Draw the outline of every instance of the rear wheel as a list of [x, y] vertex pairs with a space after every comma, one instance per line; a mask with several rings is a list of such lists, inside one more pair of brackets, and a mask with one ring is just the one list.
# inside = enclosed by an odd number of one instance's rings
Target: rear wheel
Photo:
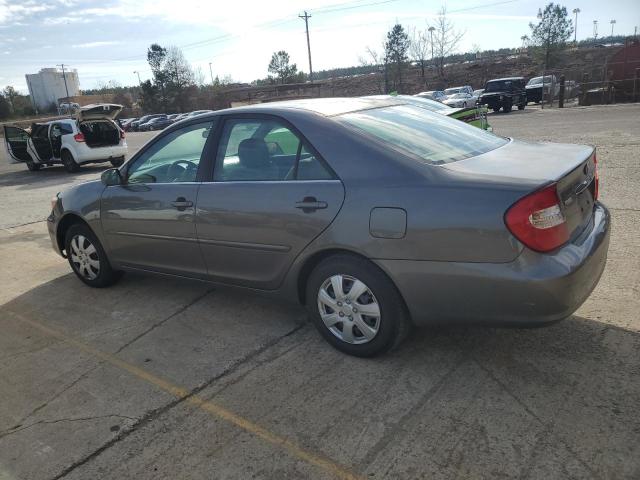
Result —
[[120, 167], [124, 162], [124, 157], [118, 157], [120, 158], [115, 158], [111, 160], [111, 163], [113, 167]]
[[495, 107], [492, 107], [493, 112], [495, 113], [499, 112], [500, 108], [499, 106]]
[[101, 244], [89, 227], [83, 224], [75, 224], [70, 227], [65, 236], [65, 251], [71, 267], [80, 280], [92, 287], [99, 288], [111, 285], [117, 281], [123, 273], [112, 269], [105, 252]]
[[371, 262], [361, 258], [345, 254], [330, 257], [319, 264], [312, 272], [307, 282], [306, 303], [309, 314], [314, 324], [322, 335], [332, 346], [345, 353], [356, 356], [369, 357], [385, 352], [399, 344], [406, 337], [411, 325], [403, 300], [391, 280]]
[[67, 172], [72, 173], [78, 172], [80, 170], [80, 166], [77, 164], [72, 155], [68, 150], [64, 150], [61, 155], [61, 159], [64, 166]]
[[520, 104], [522, 105], [518, 105], [518, 110], [524, 110], [526, 106], [526, 104]]
[[512, 106], [511, 102], [510, 102], [503, 104], [503, 111], [506, 113], [511, 112], [512, 108]]
[[28, 161], [26, 164], [29, 171], [38, 171], [41, 169], [41, 165], [36, 163], [32, 161]]

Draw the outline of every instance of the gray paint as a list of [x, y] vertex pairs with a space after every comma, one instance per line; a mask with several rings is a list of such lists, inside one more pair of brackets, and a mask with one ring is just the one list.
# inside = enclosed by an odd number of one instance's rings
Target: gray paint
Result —
[[405, 209], [378, 207], [371, 210], [369, 222], [369, 230], [371, 235], [376, 238], [399, 239], [403, 238], [406, 233], [407, 224], [406, 213]]
[[[99, 236], [116, 268], [137, 268], [244, 287], [289, 300], [299, 300], [299, 278], [309, 260], [327, 252], [341, 250], [367, 257], [385, 271], [401, 292], [416, 323], [433, 323], [462, 319], [475, 322], [541, 322], [555, 320], [573, 312], [589, 294], [605, 264], [609, 232], [609, 214], [601, 204], [589, 208], [596, 214], [577, 219], [571, 242], [552, 254], [539, 254], [526, 249], [506, 229], [503, 217], [507, 209], [522, 196], [590, 163], [591, 146], [540, 145], [514, 141], [492, 152], [443, 166], [425, 165], [388, 148], [383, 144], [338, 124], [330, 115], [360, 108], [372, 108], [402, 102], [364, 99], [290, 102], [246, 107], [208, 114], [172, 125], [150, 143], [183, 126], [229, 115], [274, 115], [294, 125], [336, 173], [337, 180], [310, 182], [211, 182], [215, 146], [214, 128], [203, 153], [196, 183], [186, 184], [119, 186], [105, 187], [97, 181], [65, 190], [49, 224], [54, 234], [61, 218], [70, 213], [82, 216]], [[327, 208], [305, 213], [294, 204], [308, 196], [327, 203]], [[193, 201], [194, 207], [179, 211], [169, 205], [180, 196]], [[572, 192], [582, 179], [571, 175], [562, 180], [562, 188]], [[402, 229], [400, 219], [389, 211], [406, 211], [406, 231], [401, 238], [395, 238]], [[134, 161], [144, 148], [127, 163]]]

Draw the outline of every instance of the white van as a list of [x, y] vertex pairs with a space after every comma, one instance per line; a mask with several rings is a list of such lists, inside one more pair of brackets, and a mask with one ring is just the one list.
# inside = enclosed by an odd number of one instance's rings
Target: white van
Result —
[[123, 107], [115, 104], [95, 104], [80, 108], [75, 119], [70, 118], [32, 124], [30, 131], [12, 126], [4, 126], [5, 144], [12, 163], [26, 163], [29, 170], [36, 171], [45, 165], [63, 164], [68, 172], [77, 172], [81, 164], [92, 163], [111, 162], [113, 166], [120, 166], [124, 161], [127, 149], [124, 131], [113, 121]]

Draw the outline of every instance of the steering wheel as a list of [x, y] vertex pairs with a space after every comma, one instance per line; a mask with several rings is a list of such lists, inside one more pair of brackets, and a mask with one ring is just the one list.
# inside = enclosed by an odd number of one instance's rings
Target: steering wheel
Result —
[[[169, 168], [167, 174], [168, 177], [172, 183], [175, 182], [183, 181], [184, 177], [189, 173], [197, 171], [197, 164], [191, 161], [187, 160], [179, 160], [172, 163]], [[182, 167], [182, 164], [187, 165]], [[195, 174], [194, 177], [195, 180]]]

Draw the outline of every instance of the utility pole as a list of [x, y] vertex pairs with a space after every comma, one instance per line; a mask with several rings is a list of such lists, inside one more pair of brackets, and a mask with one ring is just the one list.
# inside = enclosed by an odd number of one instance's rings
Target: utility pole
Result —
[[610, 20], [611, 28], [611, 37], [613, 37], [614, 25], [616, 24], [616, 20], [615, 19], [611, 19], [613, 20]]
[[598, 32], [598, 20], [593, 20], [593, 32], [594, 40], [597, 40]]
[[55, 66], [60, 66], [62, 70], [63, 78], [65, 87], [67, 102], [69, 102], [69, 94], [68, 89], [65, 72], [65, 65], [63, 64], [59, 64]]
[[573, 11], [575, 15], [574, 28], [574, 43], [577, 43], [577, 22], [578, 14], [582, 11], [578, 8], [573, 9]]
[[134, 74], [137, 74], [138, 79], [139, 83], [139, 85], [141, 85], [141, 81], [139, 71], [133, 71]]
[[212, 62], [209, 62], [210, 75], [211, 79], [212, 87], [214, 84], [214, 80], [212, 72]]
[[433, 32], [435, 31], [435, 27], [432, 26], [428, 28], [429, 33], [430, 31], [431, 50], [431, 62], [433, 65], [434, 51]]
[[313, 82], [313, 78], [312, 65], [310, 45], [308, 19], [311, 18], [311, 15], [308, 15], [307, 11], [304, 11], [304, 15], [299, 15], [299, 18], [304, 19], [305, 23], [308, 52], [309, 66], [309, 79], [312, 84]]

